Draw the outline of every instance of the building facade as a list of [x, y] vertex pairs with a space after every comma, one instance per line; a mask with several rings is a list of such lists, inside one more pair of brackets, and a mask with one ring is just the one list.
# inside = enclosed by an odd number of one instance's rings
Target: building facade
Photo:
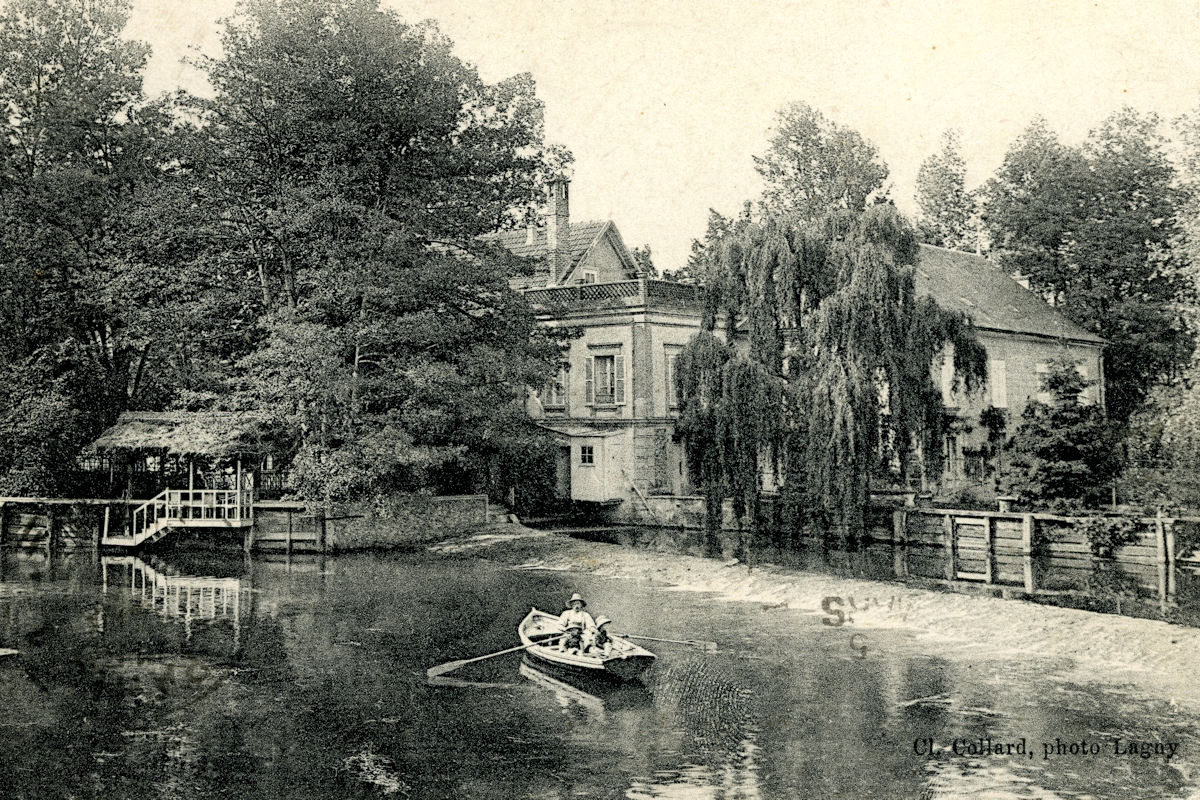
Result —
[[[581, 334], [570, 342], [558, 374], [530, 401], [530, 413], [558, 439], [557, 483], [560, 496], [582, 502], [624, 507], [631, 517], [650, 510], [649, 497], [691, 495], [682, 446], [673, 439], [678, 412], [673, 381], [675, 357], [700, 328], [704, 288], [654, 279], [642, 273], [612, 221], [572, 223], [569, 214], [569, 185], [563, 180], [551, 186], [545, 226], [496, 235], [496, 240], [515, 254], [540, 259], [544, 267], [530, 278], [517, 279], [513, 285], [525, 293], [543, 325], [574, 329]], [[978, 422], [984, 407], [1003, 408], [1016, 421], [1029, 401], [1041, 394], [1040, 377], [1056, 359], [1070, 358], [1093, 384], [1088, 390], [1088, 401], [1103, 404], [1103, 341], [1081, 329], [982, 256], [923, 246], [916, 276], [918, 291], [932, 296], [940, 305], [970, 313], [989, 355], [989, 382], [984, 392], [968, 397], [954, 388], [950, 354], [932, 368], [941, 372], [946, 409], [961, 419], [947, 443], [946, 471], [940, 482], [944, 489], [980, 482], [964, 455], [987, 437]]]

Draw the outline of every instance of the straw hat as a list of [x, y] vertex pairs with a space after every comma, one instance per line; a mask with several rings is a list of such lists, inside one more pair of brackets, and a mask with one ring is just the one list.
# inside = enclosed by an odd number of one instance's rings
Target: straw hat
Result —
[[573, 602], [578, 601], [582, 603], [583, 607], [586, 607], [587, 603], [580, 594], [576, 591], [567, 602], [567, 607], [570, 607]]
[[605, 616], [601, 615], [595, 621], [596, 626], [598, 629], [603, 627], [603, 626], [612, 622], [612, 620]]

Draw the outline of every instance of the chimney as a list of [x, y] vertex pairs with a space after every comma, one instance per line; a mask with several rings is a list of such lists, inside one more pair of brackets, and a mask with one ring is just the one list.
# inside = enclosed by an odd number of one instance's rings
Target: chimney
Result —
[[551, 284], [557, 284], [565, 275], [570, 266], [570, 225], [569, 202], [569, 178], [559, 177], [549, 181], [546, 227], [547, 231], [547, 256]]

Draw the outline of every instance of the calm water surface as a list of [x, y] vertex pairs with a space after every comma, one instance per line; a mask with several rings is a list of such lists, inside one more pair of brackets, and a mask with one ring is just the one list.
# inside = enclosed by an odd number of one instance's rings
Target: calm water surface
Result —
[[[486, 561], [415, 555], [368, 555], [286, 561], [178, 554], [162, 559], [80, 557], [59, 562], [5, 554], [0, 589], [0, 645], [20, 652], [0, 660], [0, 770], [5, 798], [395, 797], [436, 798], [1180, 797], [1190, 793], [1192, 766], [1200, 762], [1197, 719], [1176, 707], [1138, 699], [1117, 687], [1068, 681], [1063, 664], [1028, 658], [937, 656], [933, 645], [898, 632], [871, 631], [866, 652], [848, 647], [848, 631], [822, 626], [817, 616], [591, 576], [509, 569]], [[513, 646], [516, 624], [533, 605], [555, 610], [577, 589], [623, 630], [670, 638], [703, 638], [721, 643], [715, 654], [672, 645], [654, 646], [661, 658], [642, 685], [591, 692], [536, 671], [511, 654], [452, 672], [446, 685], [428, 685], [423, 672], [434, 664]], [[1035, 756], [959, 756], [944, 751], [956, 738], [1025, 741]], [[1113, 738], [1179, 743], [1174, 759], [1117, 757], [1111, 753]], [[1042, 742], [1102, 742], [1102, 755], [1043, 757]], [[913, 741], [933, 738], [938, 752], [918, 755]]]

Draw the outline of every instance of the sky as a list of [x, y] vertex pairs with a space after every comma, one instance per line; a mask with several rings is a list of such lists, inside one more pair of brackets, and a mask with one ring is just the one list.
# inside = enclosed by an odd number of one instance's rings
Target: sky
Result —
[[[805, 101], [874, 142], [890, 169], [891, 194], [902, 211], [913, 213], [916, 173], [948, 127], [960, 130], [970, 186], [983, 182], [1000, 164], [1010, 142], [1039, 114], [1068, 142], [1078, 142], [1107, 115], [1125, 105], [1170, 119], [1200, 105], [1200, 2], [1196, 0], [1085, 1], [1081, 0], [800, 0], [382, 0], [408, 21], [433, 19], [455, 43], [457, 53], [491, 82], [522, 71], [533, 74], [546, 107], [546, 140], [567, 146], [576, 156], [571, 193], [572, 219], [614, 219], [628, 246], [650, 245], [658, 268], [673, 270], [685, 263], [691, 240], [703, 234], [709, 208], [732, 214], [762, 190], [751, 157], [764, 151], [775, 110], [796, 99]], [[233, 11], [234, 0], [134, 0], [128, 35], [154, 47], [145, 83], [150, 94], [177, 88], [203, 89], [203, 77], [180, 60], [197, 52], [219, 53], [219, 19]]]

